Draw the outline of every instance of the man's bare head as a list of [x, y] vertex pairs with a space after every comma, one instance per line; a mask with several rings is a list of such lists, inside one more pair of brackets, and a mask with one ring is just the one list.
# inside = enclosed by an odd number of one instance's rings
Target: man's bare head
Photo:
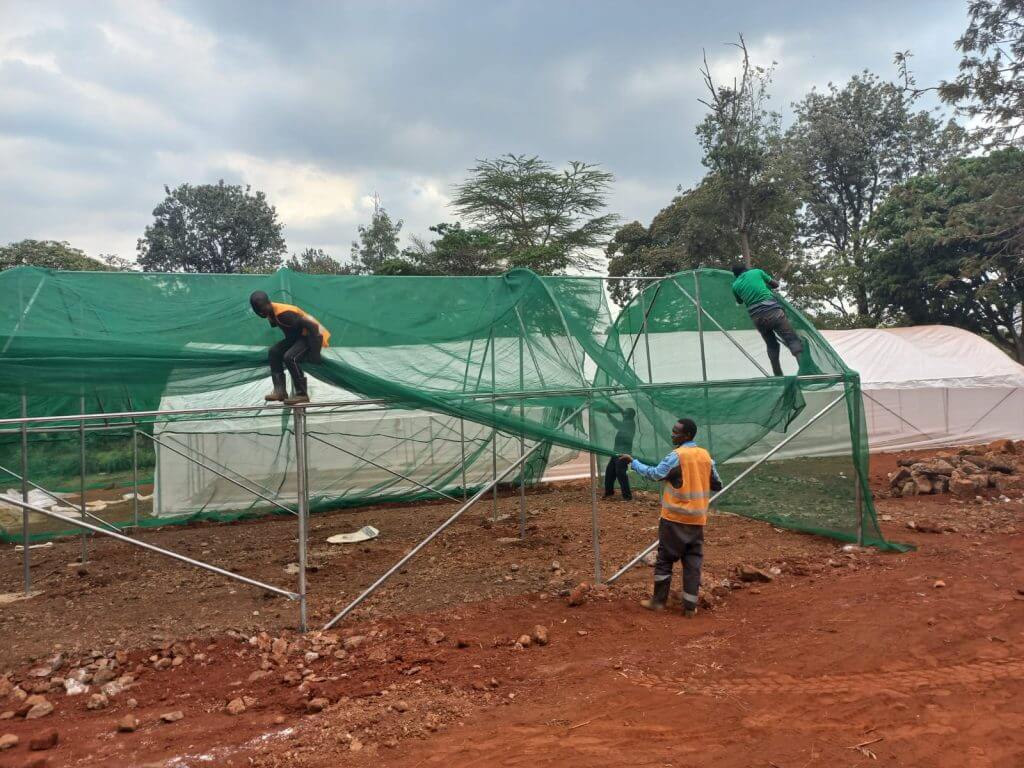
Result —
[[271, 302], [269, 297], [264, 291], [254, 291], [250, 297], [250, 304], [254, 312], [261, 317], [268, 317], [272, 312]]

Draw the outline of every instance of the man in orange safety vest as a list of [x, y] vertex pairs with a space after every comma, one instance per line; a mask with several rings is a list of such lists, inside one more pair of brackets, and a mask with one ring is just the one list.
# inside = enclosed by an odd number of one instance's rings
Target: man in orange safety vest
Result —
[[697, 431], [696, 422], [683, 417], [672, 428], [671, 441], [675, 448], [656, 466], [649, 466], [627, 455], [619, 457], [628, 461], [631, 469], [647, 479], [663, 481], [657, 557], [654, 572], [653, 598], [641, 602], [642, 606], [651, 610], [664, 610], [668, 600], [674, 563], [681, 560], [683, 565], [682, 603], [684, 616], [693, 617], [696, 613], [702, 566], [704, 533], [711, 494], [723, 487], [710, 454], [694, 442]]
[[[282, 401], [290, 406], [309, 402], [307, 381], [301, 367], [302, 362], [320, 363], [321, 350], [329, 345], [330, 333], [313, 316], [296, 306], [272, 301], [264, 291], [256, 291], [250, 295], [250, 305], [257, 315], [268, 319], [271, 326], [280, 328], [284, 334], [284, 339], [269, 348], [268, 356], [274, 390], [264, 398], [268, 401]], [[287, 396], [285, 372], [286, 367], [291, 375], [294, 395]]]

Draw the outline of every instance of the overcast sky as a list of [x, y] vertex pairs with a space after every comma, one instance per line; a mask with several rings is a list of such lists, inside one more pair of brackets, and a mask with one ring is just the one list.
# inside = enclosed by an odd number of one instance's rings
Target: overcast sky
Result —
[[134, 259], [136, 243], [167, 185], [229, 181], [264, 190], [280, 214], [290, 252], [313, 245], [345, 258], [358, 224], [367, 221], [375, 191], [394, 217], [404, 219], [403, 240], [453, 216], [446, 206], [452, 186], [477, 159], [509, 152], [536, 154], [558, 165], [576, 159], [601, 164], [617, 176], [610, 208], [625, 219], [647, 223], [681, 185], [692, 185], [703, 173], [693, 129], [702, 117], [700, 67], [702, 47], [723, 78], [735, 69], [734, 50], [725, 45], [742, 31], [757, 63], [777, 62], [773, 100], [783, 112], [810, 88], [840, 81], [865, 68], [894, 78], [893, 51], [912, 48], [918, 81], [925, 85], [954, 74], [959, 59], [952, 44], [966, 25], [965, 0], [770, 2], [505, 2], [414, 0], [403, 2], [147, 2], [15, 2], [0, 0], [0, 244], [25, 238], [67, 240], [92, 255], [111, 252]]

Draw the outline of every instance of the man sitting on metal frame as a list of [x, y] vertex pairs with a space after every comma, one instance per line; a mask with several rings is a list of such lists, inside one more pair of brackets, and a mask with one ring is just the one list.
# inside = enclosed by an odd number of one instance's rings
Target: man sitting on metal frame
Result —
[[[250, 295], [250, 305], [257, 315], [268, 319], [271, 326], [280, 328], [284, 334], [284, 339], [269, 348], [268, 355], [274, 390], [265, 397], [265, 401], [281, 401], [288, 405], [309, 403], [307, 381], [301, 367], [302, 362], [320, 363], [321, 359], [321, 350], [329, 344], [330, 332], [317, 321], [313, 316], [296, 306], [272, 301], [264, 291], [256, 291]], [[287, 396], [285, 366], [291, 375], [293, 390], [292, 397]]]

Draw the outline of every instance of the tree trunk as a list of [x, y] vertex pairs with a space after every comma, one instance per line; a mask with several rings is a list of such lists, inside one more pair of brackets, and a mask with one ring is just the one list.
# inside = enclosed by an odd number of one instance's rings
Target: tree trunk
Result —
[[740, 235], [740, 241], [742, 253], [745, 265], [748, 269], [752, 267], [752, 263], [751, 252], [748, 233], [745, 229], [741, 229], [739, 233]]

